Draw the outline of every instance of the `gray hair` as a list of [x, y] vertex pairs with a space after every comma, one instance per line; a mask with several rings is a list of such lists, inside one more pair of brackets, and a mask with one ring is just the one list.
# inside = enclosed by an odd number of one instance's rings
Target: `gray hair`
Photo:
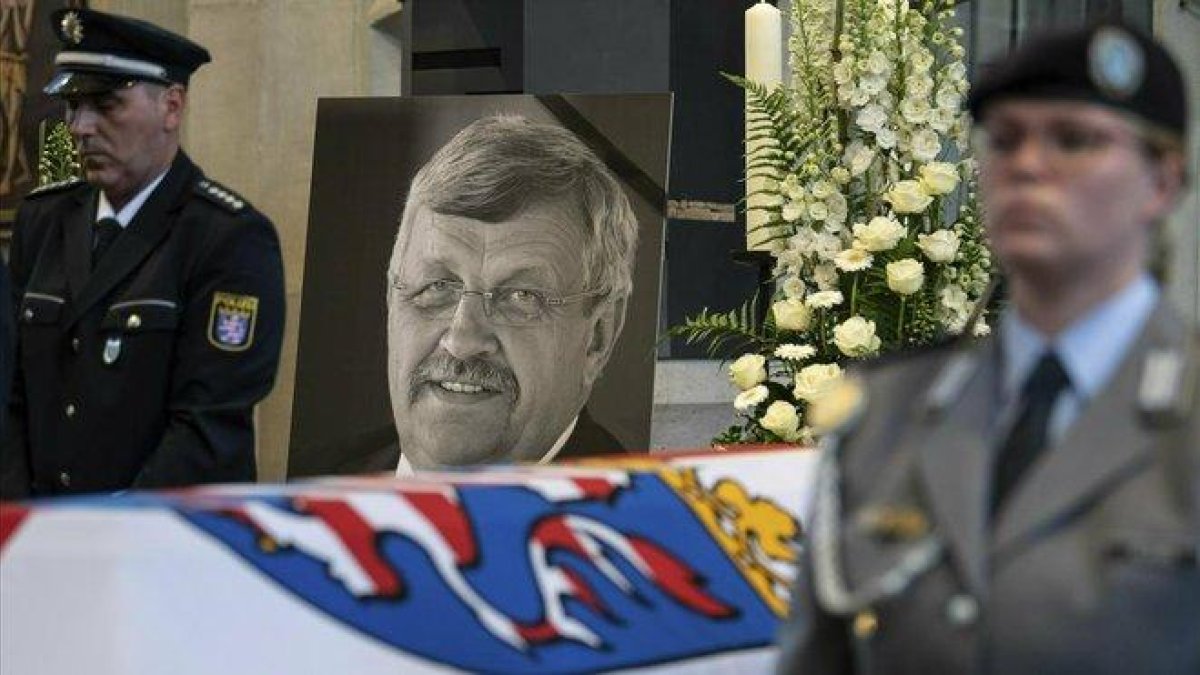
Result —
[[397, 243], [422, 205], [436, 213], [464, 217], [491, 223], [506, 221], [532, 206], [562, 201], [574, 206], [587, 239], [583, 263], [585, 288], [619, 299], [628, 297], [632, 289], [632, 273], [637, 243], [637, 220], [627, 197], [609, 168], [571, 132], [553, 125], [535, 123], [522, 116], [501, 115], [482, 118], [463, 129], [433, 156], [413, 179], [397, 235]]

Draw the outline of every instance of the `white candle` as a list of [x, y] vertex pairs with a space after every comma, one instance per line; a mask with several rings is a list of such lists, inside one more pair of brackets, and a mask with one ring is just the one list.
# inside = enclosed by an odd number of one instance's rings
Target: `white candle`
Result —
[[[776, 7], [762, 0], [745, 12], [745, 78], [772, 89], [782, 83], [783, 65], [783, 42], [782, 14]], [[747, 169], [747, 249], [752, 250], [768, 250], [778, 246], [775, 242], [766, 242], [772, 235], [771, 230], [762, 226], [769, 221], [767, 214], [755, 209], [770, 203], [770, 199], [764, 195], [754, 193], [763, 189], [771, 178], [761, 175], [750, 177]], [[763, 141], [746, 141], [747, 168], [757, 152], [766, 146]], [[747, 125], [752, 121], [747, 110]]]
[[774, 87], [782, 82], [783, 64], [783, 41], [782, 14], [776, 7], [762, 0], [745, 12], [745, 77], [768, 87]]

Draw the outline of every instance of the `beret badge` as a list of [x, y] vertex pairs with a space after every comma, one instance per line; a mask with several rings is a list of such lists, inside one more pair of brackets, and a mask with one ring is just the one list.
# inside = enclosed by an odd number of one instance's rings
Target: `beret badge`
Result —
[[1140, 46], [1133, 37], [1118, 28], [1108, 27], [1096, 32], [1089, 46], [1088, 52], [1089, 74], [1094, 84], [1108, 96], [1119, 99], [1125, 99], [1136, 93], [1143, 83], [1145, 72], [1145, 56]]
[[63, 36], [67, 41], [77, 45], [81, 43], [83, 39], [83, 26], [81, 18], [77, 12], [71, 11], [65, 14], [62, 19], [60, 25], [60, 29]]

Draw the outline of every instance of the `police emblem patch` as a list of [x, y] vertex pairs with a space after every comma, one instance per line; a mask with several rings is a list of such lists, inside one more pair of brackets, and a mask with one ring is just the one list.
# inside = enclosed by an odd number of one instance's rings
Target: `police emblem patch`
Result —
[[213, 346], [226, 351], [243, 351], [252, 344], [258, 306], [258, 298], [254, 296], [217, 292], [213, 296], [208, 329], [208, 340]]

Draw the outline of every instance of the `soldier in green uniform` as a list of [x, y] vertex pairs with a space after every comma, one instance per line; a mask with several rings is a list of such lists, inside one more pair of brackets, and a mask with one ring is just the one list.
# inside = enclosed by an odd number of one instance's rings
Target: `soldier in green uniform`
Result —
[[1147, 268], [1157, 229], [1182, 191], [1187, 115], [1181, 72], [1164, 48], [1131, 28], [1107, 23], [1032, 40], [983, 76], [970, 96], [970, 108], [982, 132], [980, 192], [991, 246], [1008, 279], [1009, 301], [994, 338], [914, 354], [868, 368], [859, 389], [834, 396], [846, 420], [827, 448], [794, 616], [782, 634], [782, 673], [1198, 673], [1200, 668], [1200, 347], [1197, 333], [1169, 306]]
[[181, 149], [179, 139], [191, 74], [210, 58], [204, 47], [146, 22], [80, 9], [55, 12], [52, 25], [63, 46], [46, 93], [64, 99], [70, 132], [78, 144], [86, 181], [70, 181], [34, 190], [18, 209], [11, 252], [14, 303], [18, 325], [17, 363], [0, 462], [0, 493], [4, 498], [173, 486], [218, 481], [250, 481], [256, 477], [253, 408], [271, 389], [277, 369], [284, 319], [283, 273], [278, 237], [270, 221], [234, 192], [205, 177]]

